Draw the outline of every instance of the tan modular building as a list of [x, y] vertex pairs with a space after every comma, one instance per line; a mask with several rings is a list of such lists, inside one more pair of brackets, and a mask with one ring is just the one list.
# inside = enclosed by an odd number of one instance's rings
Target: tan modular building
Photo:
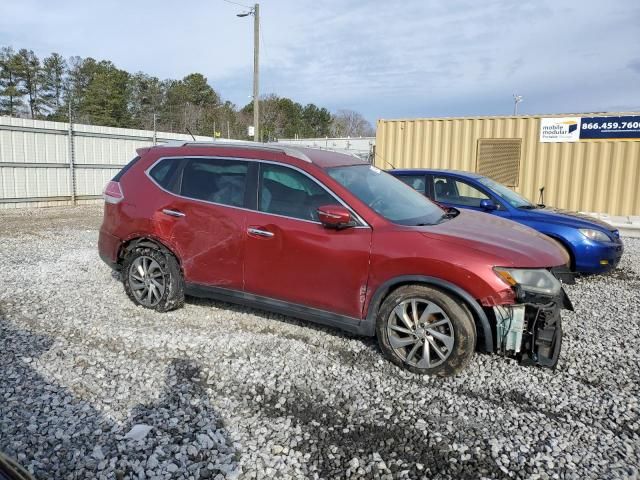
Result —
[[544, 186], [544, 203], [557, 207], [586, 212], [606, 213], [612, 215], [640, 215], [640, 113], [603, 113], [596, 114], [410, 119], [392, 120], [379, 120], [377, 124], [375, 163], [379, 168], [434, 168], [473, 171], [490, 177], [509, 186], [535, 203], [539, 200], [539, 189]]

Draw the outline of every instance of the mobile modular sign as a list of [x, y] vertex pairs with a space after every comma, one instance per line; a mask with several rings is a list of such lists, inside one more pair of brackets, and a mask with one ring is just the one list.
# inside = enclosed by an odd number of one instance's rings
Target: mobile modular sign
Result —
[[597, 139], [640, 139], [640, 116], [609, 116], [605, 117], [563, 117], [541, 118], [540, 137], [540, 142], [546, 143], [559, 142], [576, 142], [580, 140]]
[[540, 138], [540, 142], [546, 143], [553, 142], [577, 142], [580, 138], [580, 131], [581, 117], [556, 117], [554, 118], [541, 118]]

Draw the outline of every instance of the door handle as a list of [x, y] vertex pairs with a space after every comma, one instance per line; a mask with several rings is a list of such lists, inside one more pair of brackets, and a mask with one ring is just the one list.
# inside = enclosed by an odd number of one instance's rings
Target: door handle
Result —
[[262, 230], [257, 228], [249, 227], [247, 230], [248, 233], [253, 235], [262, 236], [260, 237], [270, 238], [274, 236], [274, 233], [270, 232], [271, 231]]
[[163, 213], [170, 216], [177, 217], [184, 217], [187, 215], [186, 214], [177, 210], [167, 209], [163, 209], [162, 212]]

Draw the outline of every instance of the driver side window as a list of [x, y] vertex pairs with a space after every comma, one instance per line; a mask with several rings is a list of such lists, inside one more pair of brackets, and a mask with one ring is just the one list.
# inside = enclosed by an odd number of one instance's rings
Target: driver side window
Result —
[[324, 205], [339, 205], [335, 198], [314, 181], [305, 175], [289, 167], [264, 163], [261, 166], [258, 207], [259, 211], [303, 220], [318, 221], [317, 208]]

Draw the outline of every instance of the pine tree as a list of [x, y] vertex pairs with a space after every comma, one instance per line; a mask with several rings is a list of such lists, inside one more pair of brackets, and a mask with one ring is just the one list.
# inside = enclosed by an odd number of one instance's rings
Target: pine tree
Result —
[[153, 115], [158, 113], [158, 124], [163, 120], [160, 114], [163, 105], [165, 101], [166, 89], [166, 84], [155, 77], [139, 72], [130, 76], [127, 88], [127, 92], [128, 108], [131, 119], [131, 124], [137, 128], [149, 129], [153, 129]]
[[16, 115], [23, 104], [22, 95], [19, 90], [18, 85], [19, 81], [17, 71], [19, 67], [17, 64], [15, 52], [11, 47], [2, 47], [0, 50], [0, 114], [5, 114], [11, 116]]
[[44, 102], [41, 95], [42, 91], [42, 72], [39, 58], [35, 54], [33, 50], [21, 49], [15, 57], [19, 82], [19, 89], [27, 98], [29, 110], [31, 118], [40, 118], [42, 109]]
[[63, 113], [63, 97], [65, 85], [65, 79], [67, 68], [67, 63], [63, 57], [57, 53], [52, 53], [50, 56], [45, 58], [43, 62], [42, 73], [43, 91], [42, 96], [44, 104], [49, 111], [49, 118], [60, 119]]

